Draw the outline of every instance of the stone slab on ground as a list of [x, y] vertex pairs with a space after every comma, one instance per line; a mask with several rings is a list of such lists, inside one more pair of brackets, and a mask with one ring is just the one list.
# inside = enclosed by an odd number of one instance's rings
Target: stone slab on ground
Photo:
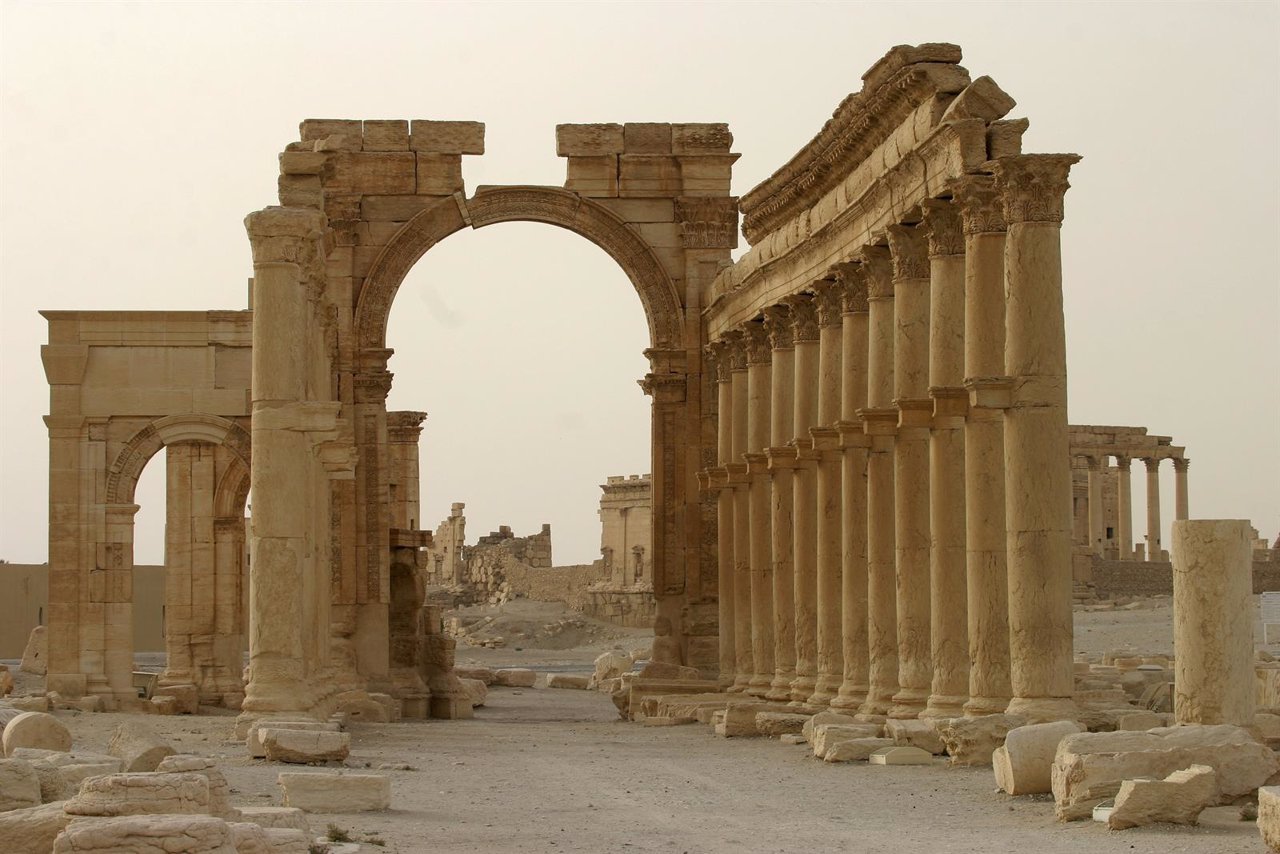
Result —
[[245, 739], [245, 743], [251, 757], [256, 758], [266, 758], [266, 749], [262, 742], [260, 733], [266, 728], [281, 730], [340, 732], [340, 725], [332, 721], [305, 720], [299, 719], [279, 719], [263, 718], [255, 721], [249, 726]]
[[217, 817], [194, 815], [136, 815], [124, 817], [74, 821], [56, 838], [53, 854], [80, 854], [86, 852], [145, 854], [169, 854], [176, 851], [185, 854], [236, 854], [228, 824]]
[[916, 719], [889, 719], [885, 725], [885, 737], [891, 738], [899, 746], [917, 747], [934, 755], [942, 755], [946, 753], [944, 742], [931, 721]]
[[877, 724], [859, 723], [852, 724], [838, 723], [823, 723], [812, 729], [809, 741], [813, 749], [813, 755], [818, 758], [824, 758], [829, 749], [837, 742], [862, 738], [876, 738], [881, 736], [881, 729]]
[[210, 810], [209, 780], [200, 773], [172, 773], [138, 772], [104, 775], [83, 780], [78, 794], [66, 801], [64, 807], [69, 815], [105, 817], [153, 814], [208, 814]]
[[174, 754], [164, 758], [156, 769], [160, 773], [196, 773], [205, 777], [209, 785], [209, 810], [211, 814], [229, 821], [239, 820], [239, 810], [230, 805], [230, 788], [223, 773], [217, 766], [216, 761], [210, 758], [188, 754]]
[[1218, 794], [1215, 769], [1202, 765], [1193, 765], [1187, 769], [1174, 772], [1161, 780], [1126, 780], [1121, 785], [1107, 823], [1112, 830], [1121, 830], [1156, 823], [1195, 824], [1201, 812], [1216, 801]]
[[1027, 723], [1026, 719], [1015, 715], [998, 714], [980, 716], [945, 719], [933, 721], [936, 731], [942, 740], [951, 764], [963, 766], [988, 766], [992, 764], [992, 755], [996, 748], [1002, 746], [1009, 731]]
[[548, 688], [584, 690], [590, 688], [591, 676], [586, 674], [552, 673], [547, 675], [546, 684]]
[[883, 747], [871, 753], [868, 760], [871, 765], [932, 765], [934, 754], [919, 747], [896, 745]]
[[488, 689], [488, 683], [481, 679], [465, 677], [458, 680], [461, 686], [473, 708], [483, 707], [487, 701]]
[[257, 731], [268, 761], [298, 764], [321, 764], [332, 761], [341, 762], [350, 754], [350, 733], [321, 730], [312, 731], [267, 728]]
[[481, 681], [487, 686], [491, 685], [495, 682], [496, 676], [492, 669], [485, 667], [464, 667], [460, 666], [454, 668], [454, 674], [461, 679], [476, 679]]
[[785, 712], [757, 712], [755, 720], [756, 730], [763, 736], [776, 738], [786, 734], [801, 734], [804, 725], [812, 716]]
[[510, 687], [531, 688], [535, 686], [537, 679], [537, 673], [533, 670], [522, 668], [505, 668], [494, 671], [494, 685], [504, 687]]
[[25, 712], [18, 715], [8, 722], [0, 739], [4, 755], [8, 756], [20, 748], [34, 748], [58, 751], [70, 751], [72, 744], [72, 738], [68, 728], [52, 715], [41, 712]]
[[384, 775], [362, 774], [283, 772], [278, 776], [278, 783], [283, 791], [285, 805], [297, 807], [307, 812], [354, 812], [386, 810], [390, 808], [390, 779]]
[[821, 758], [826, 762], [833, 763], [857, 761], [868, 761], [871, 755], [877, 751], [895, 745], [891, 739], [872, 737], [856, 738], [836, 741], [829, 746]]
[[816, 727], [822, 724], [832, 724], [853, 725], [861, 723], [854, 716], [832, 711], [820, 711], [810, 717], [809, 721], [804, 725], [801, 731], [808, 742], [813, 742], [813, 732]]
[[122, 760], [124, 772], [141, 772], [154, 771], [165, 757], [176, 753], [175, 749], [148, 727], [133, 721], [129, 721], [122, 724], [117, 728], [108, 745], [108, 754]]
[[292, 829], [309, 832], [309, 825], [304, 812], [297, 807], [277, 806], [260, 806], [258, 807], [240, 807], [239, 811], [242, 821], [255, 823], [265, 828], [277, 828]]
[[52, 852], [56, 837], [73, 819], [64, 811], [62, 802], [58, 802], [22, 809], [0, 812], [0, 850], [8, 854], [19, 854], [23, 852]]
[[992, 761], [997, 786], [1009, 795], [1045, 794], [1052, 791], [1052, 769], [1058, 746], [1064, 738], [1082, 732], [1082, 727], [1074, 721], [1059, 721], [1017, 727], [1006, 734], [1004, 744], [993, 752]]

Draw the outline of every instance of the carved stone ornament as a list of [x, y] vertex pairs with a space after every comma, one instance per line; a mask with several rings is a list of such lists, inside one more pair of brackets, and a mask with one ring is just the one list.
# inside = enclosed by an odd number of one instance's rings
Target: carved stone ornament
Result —
[[771, 346], [768, 331], [763, 322], [757, 321], [750, 321], [742, 325], [746, 350], [747, 365], [766, 365], [771, 364]]
[[950, 187], [955, 202], [960, 208], [962, 226], [964, 234], [1002, 233], [1007, 230], [1002, 199], [994, 177], [987, 175], [967, 175], [951, 180]]
[[354, 377], [354, 397], [356, 403], [377, 403], [385, 401], [392, 386], [393, 374], [388, 371], [370, 371], [358, 373]]
[[704, 348], [705, 360], [708, 372], [714, 372], [717, 382], [731, 382], [731, 361], [728, 344], [722, 339], [709, 344]]
[[894, 225], [887, 228], [887, 235], [893, 263], [893, 281], [899, 281], [930, 278], [929, 268], [927, 238], [923, 229], [901, 225]]
[[929, 257], [964, 255], [964, 237], [961, 226], [961, 218], [958, 206], [948, 200], [930, 199], [922, 202], [923, 226], [928, 235]]
[[784, 299], [791, 311], [794, 338], [796, 342], [811, 342], [818, 341], [820, 336], [816, 300], [809, 294], [797, 294]]
[[727, 332], [721, 337], [720, 342], [724, 345], [728, 363], [731, 371], [745, 371], [747, 366], [745, 345], [742, 331], [734, 329]]
[[889, 249], [876, 245], [869, 245], [861, 248], [858, 254], [864, 274], [869, 300], [893, 298], [892, 281], [892, 269]]
[[772, 348], [776, 350], [794, 349], [794, 334], [790, 308], [785, 304], [777, 304], [763, 309], [765, 327], [769, 334]]
[[679, 223], [683, 246], [688, 249], [736, 248], [738, 244], [738, 199], [734, 197], [679, 197], [674, 200], [675, 219]]
[[813, 285], [819, 325], [821, 327], [835, 327], [842, 325], [842, 289], [839, 283], [835, 278], [820, 280]]
[[1068, 175], [1070, 167], [1083, 158], [1074, 154], [1034, 154], [1009, 157], [993, 161], [993, 170], [1003, 197], [1005, 219], [1009, 224], [1036, 222], [1060, 223], [1064, 216], [1063, 206], [1065, 192], [1069, 188]]
[[867, 275], [863, 265], [856, 263], [842, 263], [836, 265], [833, 269], [840, 287], [842, 303], [842, 311], [847, 314], [856, 313], [865, 313], [869, 311], [867, 296]]

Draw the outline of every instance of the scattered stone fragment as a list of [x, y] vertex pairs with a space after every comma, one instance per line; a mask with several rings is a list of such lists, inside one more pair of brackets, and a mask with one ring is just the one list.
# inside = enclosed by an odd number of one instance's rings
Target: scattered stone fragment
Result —
[[1201, 811], [1216, 801], [1218, 794], [1215, 769], [1202, 765], [1193, 765], [1189, 768], [1173, 772], [1162, 780], [1125, 780], [1121, 785], [1107, 823], [1112, 830], [1120, 830], [1160, 822], [1179, 824], [1196, 824]]
[[0, 664], [0, 697], [6, 696], [11, 694], [15, 686], [14, 680], [8, 666]]
[[63, 804], [59, 802], [8, 811], [0, 812], [0, 850], [8, 854], [19, 854], [23, 852], [40, 853], [52, 851], [56, 837], [72, 819], [63, 809]]
[[801, 733], [785, 733], [779, 736], [779, 741], [785, 745], [804, 745], [808, 743], [806, 738]]
[[141, 772], [154, 771], [165, 757], [172, 755], [177, 751], [146, 726], [128, 720], [117, 728], [108, 745], [108, 754], [122, 760], [124, 772]]
[[88, 778], [82, 782], [79, 793], [65, 803], [65, 810], [72, 815], [107, 817], [152, 814], [208, 814], [210, 806], [209, 783], [204, 775], [193, 773], [160, 773], [138, 772], [114, 774]]
[[824, 758], [829, 749], [837, 742], [861, 738], [874, 738], [880, 736], [880, 727], [875, 724], [846, 724], [828, 723], [819, 725], [813, 729], [809, 741], [813, 749], [813, 755], [817, 758]]
[[654, 716], [646, 716], [640, 722], [642, 726], [651, 727], [674, 726], [686, 725], [698, 722], [696, 718], [686, 717]]
[[265, 828], [272, 828], [293, 829], [309, 833], [309, 827], [305, 814], [302, 810], [296, 807], [264, 806], [266, 807], [240, 807], [239, 812], [243, 821], [255, 823]]
[[51, 710], [49, 702], [46, 696], [41, 695], [39, 696], [11, 697], [6, 701], [10, 708], [25, 712], [48, 712]]
[[269, 761], [303, 764], [319, 764], [346, 759], [350, 751], [350, 734], [341, 732], [313, 731], [268, 728], [258, 730], [258, 735]]
[[590, 686], [591, 676], [582, 674], [554, 673], [547, 676], [546, 684], [548, 688], [587, 690]]
[[297, 807], [307, 812], [352, 812], [384, 810], [390, 808], [390, 779], [384, 775], [323, 773], [283, 772], [278, 776], [278, 782], [283, 791], [285, 805]]
[[37, 626], [31, 631], [21, 661], [20, 668], [22, 672], [43, 676], [47, 674], [47, 635], [45, 626]]
[[0, 812], [33, 807], [42, 804], [40, 779], [35, 769], [24, 760], [11, 759], [0, 759]]
[[455, 667], [454, 672], [460, 679], [474, 679], [482, 681], [487, 686], [493, 684], [496, 678], [493, 670], [486, 667]]
[[88, 777], [116, 773], [122, 770], [122, 761], [113, 757], [78, 751], [66, 752], [28, 748], [15, 749], [13, 757], [29, 762], [39, 775], [41, 787], [41, 802], [46, 803], [61, 800], [78, 790], [82, 781]]
[[656, 661], [650, 661], [641, 671], [639, 675], [644, 679], [667, 680], [701, 680], [701, 674], [696, 668], [688, 667], [668, 662]]
[[165, 694], [152, 696], [149, 701], [150, 708], [153, 714], [165, 716], [175, 715], [179, 713], [179, 701], [175, 697]]
[[849, 739], [837, 741], [831, 744], [821, 758], [826, 762], [836, 763], [838, 762], [867, 761], [872, 753], [887, 747], [894, 747], [892, 739], [870, 737]]
[[768, 737], [779, 737], [785, 734], [801, 734], [803, 728], [811, 716], [784, 712], [756, 712], [755, 727], [760, 735]]
[[824, 711], [813, 714], [802, 728], [801, 732], [808, 741], [812, 742], [814, 729], [821, 724], [833, 724], [852, 725], [860, 723], [855, 717], [837, 712]]
[[1115, 728], [1118, 731], [1145, 731], [1160, 727], [1164, 725], [1162, 717], [1157, 713], [1145, 710], [1135, 710], [1131, 712], [1123, 712], [1117, 716]]
[[595, 687], [600, 687], [609, 680], [617, 678], [623, 674], [631, 671], [634, 663], [632, 657], [618, 647], [603, 653], [595, 659], [594, 664], [593, 682]]
[[926, 750], [917, 747], [896, 745], [883, 747], [871, 753], [868, 760], [870, 764], [879, 765], [928, 765], [933, 763], [933, 754]]
[[[1280, 852], [1280, 786], [1260, 787], [1258, 791], [1257, 826], [1264, 842], [1272, 852]], [[2, 828], [3, 816], [0, 814], [0, 839], [4, 838]]]
[[9, 756], [17, 749], [26, 747], [68, 752], [73, 744], [69, 730], [53, 716], [42, 712], [25, 712], [18, 715], [8, 722], [1, 738], [4, 756]]
[[73, 706], [81, 712], [92, 713], [100, 712], [104, 711], [104, 704], [101, 696], [95, 695], [88, 695], [77, 699], [73, 702]]
[[254, 758], [265, 758], [267, 754], [261, 738], [262, 731], [266, 729], [303, 731], [318, 731], [339, 732], [340, 728], [338, 724], [329, 721], [276, 719], [262, 718], [252, 723], [249, 728], [245, 740], [250, 756]]
[[228, 821], [238, 821], [240, 816], [239, 810], [229, 804], [230, 788], [224, 776], [213, 759], [187, 754], [174, 754], [163, 759], [156, 770], [161, 773], [196, 773], [205, 777], [209, 785], [209, 813]]
[[475, 708], [484, 706], [487, 700], [488, 689], [485, 681], [475, 678], [460, 678], [460, 682], [472, 707]]
[[199, 703], [198, 687], [188, 682], [183, 684], [162, 685], [153, 699], [162, 696], [167, 696], [173, 698], [176, 714], [197, 714]]
[[942, 739], [930, 721], [917, 719], [889, 719], [885, 725], [885, 736], [892, 739], [896, 745], [916, 747], [935, 755], [943, 755], [946, 749]]
[[997, 714], [991, 715], [946, 719], [935, 722], [935, 729], [942, 740], [952, 765], [969, 766], [986, 766], [992, 764], [992, 755], [996, 748], [1002, 746], [1009, 731], [1027, 723], [1025, 719], [1016, 715]]
[[228, 824], [219, 818], [201, 815], [135, 815], [124, 817], [74, 821], [56, 838], [53, 854], [81, 854], [87, 852], [146, 854], [166, 854], [179, 851], [185, 854], [236, 854]]
[[537, 675], [535, 671], [522, 668], [497, 669], [494, 673], [495, 680], [493, 684], [505, 687], [533, 687], [536, 682]]
[[1018, 727], [1007, 732], [1004, 744], [993, 752], [992, 760], [997, 786], [1009, 795], [1045, 794], [1052, 791], [1051, 773], [1058, 745], [1065, 737], [1081, 732], [1081, 726], [1073, 721], [1059, 721]]

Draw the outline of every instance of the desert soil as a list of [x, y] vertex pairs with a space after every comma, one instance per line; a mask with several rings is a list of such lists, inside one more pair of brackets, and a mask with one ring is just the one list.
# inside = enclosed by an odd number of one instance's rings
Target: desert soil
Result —
[[[990, 769], [949, 768], [942, 762], [926, 767], [874, 767], [862, 763], [830, 765], [809, 758], [807, 748], [764, 739], [722, 739], [704, 725], [652, 728], [619, 721], [608, 696], [588, 691], [493, 688], [474, 720], [352, 725], [352, 767], [390, 775], [393, 807], [391, 812], [311, 816], [312, 830], [321, 835], [331, 822], [358, 840], [380, 839], [385, 846], [364, 845], [361, 850], [401, 852], [821, 852], [1107, 852], [1232, 854], [1265, 850], [1253, 823], [1240, 821], [1236, 807], [1207, 809], [1198, 827], [1155, 826], [1115, 833], [1094, 822], [1057, 823], [1049, 797], [1011, 798], [996, 791]], [[227, 741], [234, 713], [184, 717], [148, 717], [144, 721], [181, 751], [217, 757], [234, 791], [232, 802], [243, 805], [280, 804], [277, 773], [298, 768], [247, 759], [241, 746]], [[1170, 611], [1165, 603], [1132, 611], [1077, 613], [1077, 651], [1095, 653], [1125, 647], [1155, 653], [1171, 649]], [[543, 670], [587, 670], [594, 655], [616, 643], [627, 650], [646, 646], [647, 632], [615, 629], [575, 649], [459, 649], [459, 663], [528, 666]], [[77, 748], [102, 751], [117, 724], [137, 716], [58, 712], [71, 729]], [[540, 614], [563, 617], [553, 606], [537, 606]], [[407, 764], [412, 770], [377, 770], [383, 765]], [[516, 609], [518, 620], [529, 620], [531, 611]]]

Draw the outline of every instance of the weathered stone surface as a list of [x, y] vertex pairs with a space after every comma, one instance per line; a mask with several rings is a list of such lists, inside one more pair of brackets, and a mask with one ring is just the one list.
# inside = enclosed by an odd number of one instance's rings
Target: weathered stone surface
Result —
[[49, 712], [52, 708], [47, 696], [39, 696], [11, 697], [7, 700], [8, 707], [12, 709], [24, 712]]
[[[1259, 787], [1258, 794], [1258, 813], [1257, 822], [1258, 828], [1264, 842], [1272, 852], [1280, 852], [1280, 786]], [[0, 839], [3, 839], [3, 816], [0, 816]]]
[[639, 675], [643, 679], [670, 680], [701, 680], [701, 675], [697, 669], [663, 661], [650, 661], [641, 671]]
[[175, 700], [177, 714], [197, 714], [199, 709], [199, 697], [197, 685], [189, 683], [164, 685], [159, 688], [156, 696], [170, 696]]
[[1042, 794], [1052, 791], [1051, 772], [1059, 743], [1068, 736], [1081, 732], [1081, 726], [1073, 721], [1060, 721], [1018, 727], [1007, 732], [1003, 746], [993, 751], [992, 760], [997, 786], [1010, 795]]
[[208, 814], [210, 805], [208, 780], [205, 776], [195, 773], [165, 773], [140, 772], [113, 774], [89, 778], [82, 782], [79, 793], [65, 803], [65, 809], [71, 815], [94, 816], [121, 816], [151, 814]]
[[138, 723], [130, 721], [121, 724], [116, 730], [108, 745], [108, 754], [122, 760], [124, 772], [141, 772], [154, 771], [165, 757], [175, 754], [176, 750], [148, 728]]
[[942, 739], [929, 720], [914, 719], [889, 719], [885, 725], [885, 736], [892, 739], [896, 745], [917, 747], [934, 755], [944, 754], [946, 749]]
[[546, 684], [548, 688], [554, 688], [580, 690], [587, 690], [590, 686], [591, 676], [584, 674], [552, 673], [547, 676]]
[[821, 758], [826, 762], [835, 762], [867, 761], [872, 753], [883, 748], [894, 746], [893, 740], [884, 738], [855, 738], [836, 741], [830, 745]]
[[761, 736], [777, 738], [784, 734], [801, 733], [804, 726], [809, 720], [811, 716], [784, 712], [756, 712], [755, 727]]
[[36, 626], [30, 634], [21, 660], [20, 671], [43, 676], [47, 671], [47, 635], [45, 626]]
[[53, 716], [43, 712], [25, 712], [13, 718], [5, 727], [2, 739], [4, 756], [9, 756], [19, 748], [36, 748], [59, 751], [70, 751], [72, 744], [71, 735], [67, 728]]
[[286, 807], [268, 806], [266, 807], [240, 807], [239, 811], [242, 821], [255, 823], [265, 828], [272, 828], [293, 829], [309, 833], [309, 826], [304, 812], [296, 807]]
[[941, 738], [953, 765], [975, 766], [992, 764], [992, 755], [996, 748], [1002, 746], [1009, 731], [1026, 724], [1025, 719], [1015, 715], [996, 714], [992, 715], [946, 719], [934, 721], [936, 731]]
[[169, 716], [178, 714], [180, 710], [180, 704], [177, 698], [167, 694], [158, 694], [151, 697], [148, 701], [153, 714], [165, 716]]
[[262, 741], [261, 734], [263, 730], [268, 729], [304, 731], [321, 731], [336, 732], [340, 731], [340, 726], [336, 723], [328, 721], [265, 718], [255, 721], [249, 728], [245, 741], [251, 757], [256, 758], [266, 758], [266, 751]]
[[485, 705], [487, 698], [488, 690], [487, 685], [482, 679], [467, 678], [463, 678], [459, 680], [467, 697], [473, 708], [481, 707]]
[[7, 723], [27, 710], [18, 709], [11, 706], [0, 706], [0, 734], [2, 734], [3, 730]]
[[28, 763], [19, 759], [0, 759], [0, 812], [37, 806], [42, 804], [40, 779], [35, 769]]
[[495, 678], [494, 685], [506, 687], [532, 687], [536, 684], [537, 675], [535, 671], [522, 668], [497, 669], [494, 673]]
[[594, 660], [594, 686], [599, 687], [608, 680], [618, 678], [624, 673], [630, 672], [634, 663], [632, 657], [620, 649], [612, 649], [601, 654]]
[[43, 854], [53, 850], [54, 840], [73, 818], [63, 810], [63, 804], [59, 802], [22, 809], [0, 812], [0, 850], [9, 854]]
[[480, 681], [487, 686], [494, 684], [496, 678], [493, 670], [485, 667], [455, 667], [454, 672], [460, 679], [475, 679]]
[[7, 665], [0, 665], [0, 697], [10, 695], [14, 689], [15, 685], [13, 677]]
[[345, 714], [352, 722], [375, 723], [383, 723], [390, 722], [391, 715], [386, 705], [372, 698], [363, 692], [352, 692], [346, 696], [340, 696], [335, 702], [335, 711]]
[[855, 725], [860, 723], [854, 716], [830, 711], [823, 711], [812, 715], [800, 732], [812, 744], [815, 728], [823, 724]]
[[802, 745], [807, 745], [807, 741], [802, 734], [796, 733], [783, 733], [779, 738], [779, 742], [785, 745], [795, 746]]
[[873, 752], [869, 757], [869, 763], [875, 765], [927, 765], [933, 763], [933, 754], [923, 749], [911, 746], [894, 745], [881, 748]]
[[265, 828], [257, 824], [245, 822], [230, 822], [229, 827], [231, 841], [237, 854], [271, 854], [272, 850], [270, 839]]
[[284, 772], [278, 776], [278, 782], [284, 792], [284, 805], [297, 807], [307, 812], [355, 812], [384, 810], [390, 808], [390, 779], [384, 775], [362, 774], [315, 773]]
[[1215, 769], [1202, 765], [1193, 765], [1186, 769], [1173, 772], [1162, 780], [1125, 780], [1121, 785], [1107, 823], [1112, 830], [1120, 830], [1158, 822], [1181, 824], [1195, 824], [1201, 811], [1216, 801], [1218, 794]]
[[1137, 710], [1130, 712], [1122, 712], [1116, 716], [1115, 727], [1116, 731], [1145, 731], [1164, 726], [1164, 720], [1159, 714], [1145, 710]]
[[20, 748], [14, 752], [14, 758], [21, 759], [31, 764], [39, 777], [41, 789], [41, 802], [48, 803], [61, 800], [78, 790], [82, 781], [89, 777], [120, 772], [122, 764], [118, 758], [77, 751], [68, 753], [30, 748]]
[[841, 741], [864, 738], [874, 738], [880, 736], [880, 727], [875, 724], [838, 724], [831, 723], [819, 725], [813, 729], [808, 742], [812, 745], [814, 757], [824, 758], [829, 749], [835, 744]]
[[268, 728], [259, 730], [258, 734], [268, 760], [298, 764], [321, 764], [331, 761], [343, 761], [350, 753], [350, 734], [341, 732], [292, 730]]
[[196, 773], [205, 777], [209, 785], [209, 813], [228, 821], [239, 820], [239, 810], [229, 804], [230, 787], [214, 760], [206, 757], [184, 754], [174, 754], [162, 760], [156, 770], [161, 773]]
[[185, 815], [136, 815], [124, 817], [72, 822], [57, 838], [53, 850], [55, 854], [79, 854], [83, 852], [146, 854], [171, 854], [176, 851], [185, 854], [236, 854], [228, 824], [222, 820], [211, 816]]
[[1255, 740], [1242, 728], [1229, 725], [1205, 726], [1191, 725], [1157, 729], [1145, 732], [1086, 733], [1069, 736], [1060, 743], [1053, 765], [1052, 784], [1058, 819], [1073, 820], [1087, 817], [1098, 803], [1117, 794], [1123, 780], [1143, 777], [1160, 779], [1173, 772], [1198, 764], [1211, 767], [1217, 772], [1220, 794], [1229, 799], [1255, 790], [1280, 769], [1280, 760], [1269, 748]]

